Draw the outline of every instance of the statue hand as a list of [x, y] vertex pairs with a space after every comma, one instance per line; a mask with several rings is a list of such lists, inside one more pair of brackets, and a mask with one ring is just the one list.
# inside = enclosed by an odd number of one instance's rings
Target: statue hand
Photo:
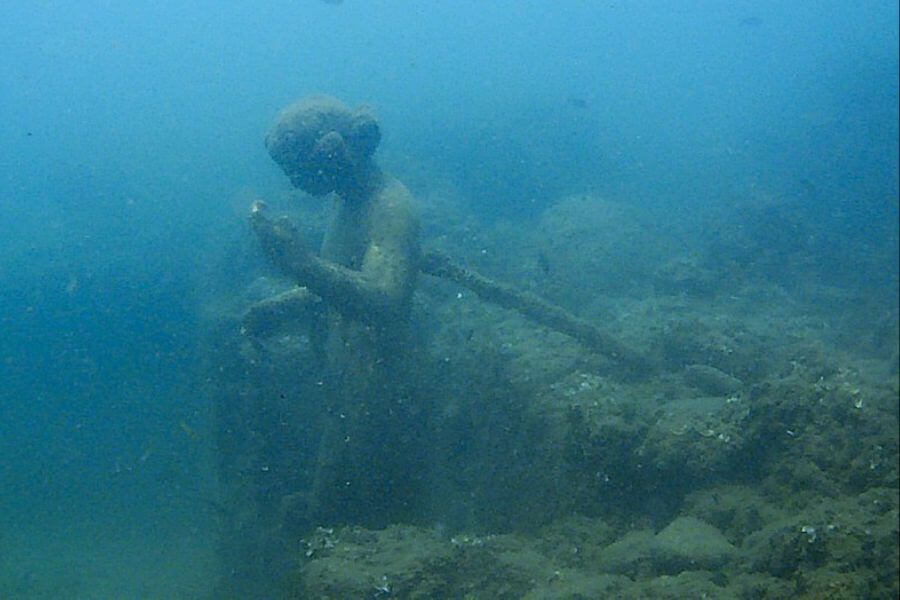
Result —
[[281, 217], [273, 221], [266, 217], [264, 213], [266, 206], [263, 202], [256, 201], [251, 207], [250, 218], [250, 225], [259, 239], [265, 252], [274, 263], [287, 274], [294, 276], [300, 274], [311, 261], [312, 257], [296, 228], [286, 217]]

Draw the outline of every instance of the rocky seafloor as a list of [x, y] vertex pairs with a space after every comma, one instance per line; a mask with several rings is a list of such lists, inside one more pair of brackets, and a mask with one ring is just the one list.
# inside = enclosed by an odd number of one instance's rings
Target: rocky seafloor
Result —
[[503, 222], [480, 228], [448, 212], [426, 216], [439, 203], [426, 204], [425, 244], [451, 252], [477, 271], [542, 295], [598, 325], [648, 358], [645, 372], [621, 371], [608, 357], [588, 352], [570, 338], [531, 323], [515, 313], [483, 302], [463, 287], [428, 278], [422, 284], [416, 307], [430, 326], [428, 349], [434, 413], [433, 438], [434, 518], [375, 531], [354, 527], [317, 528], [295, 544], [290, 594], [305, 598], [890, 598], [898, 596], [898, 385], [897, 308], [871, 290], [825, 283], [809, 273], [809, 250], [794, 246], [776, 261], [776, 250], [725, 229], [716, 237], [685, 245], [676, 235], [662, 235], [625, 205], [583, 195], [560, 200], [531, 229]]

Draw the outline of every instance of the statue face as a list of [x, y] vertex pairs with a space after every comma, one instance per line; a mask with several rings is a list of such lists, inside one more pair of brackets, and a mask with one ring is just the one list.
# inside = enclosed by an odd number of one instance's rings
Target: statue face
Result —
[[336, 100], [325, 97], [314, 97], [299, 102], [285, 109], [266, 138], [266, 145], [272, 158], [280, 165], [295, 187], [314, 195], [324, 195], [350, 184], [367, 165], [380, 139], [380, 132], [374, 117], [364, 108], [352, 111]]
[[346, 152], [346, 145], [341, 135], [335, 131], [330, 131], [316, 140], [309, 152], [304, 155], [296, 157], [296, 162], [289, 166], [281, 165], [290, 178], [293, 185], [313, 195], [325, 195], [336, 189], [345, 178], [350, 176], [353, 165]]

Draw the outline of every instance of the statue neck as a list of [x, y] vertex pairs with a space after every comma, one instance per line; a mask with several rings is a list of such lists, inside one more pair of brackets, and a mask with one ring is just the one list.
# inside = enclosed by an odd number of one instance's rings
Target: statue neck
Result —
[[361, 166], [357, 172], [352, 176], [347, 178], [346, 182], [334, 190], [347, 204], [361, 205], [367, 202], [383, 184], [384, 180], [384, 176], [382, 172], [374, 162], [368, 161], [365, 165]]

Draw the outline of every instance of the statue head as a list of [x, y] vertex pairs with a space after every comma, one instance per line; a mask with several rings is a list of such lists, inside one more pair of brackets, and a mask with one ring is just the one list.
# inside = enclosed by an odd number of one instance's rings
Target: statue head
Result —
[[283, 109], [264, 140], [270, 155], [290, 179], [295, 187], [317, 196], [348, 189], [357, 184], [373, 167], [372, 156], [380, 140], [380, 129], [374, 116], [366, 106], [351, 109], [338, 100], [327, 96], [309, 96]]

